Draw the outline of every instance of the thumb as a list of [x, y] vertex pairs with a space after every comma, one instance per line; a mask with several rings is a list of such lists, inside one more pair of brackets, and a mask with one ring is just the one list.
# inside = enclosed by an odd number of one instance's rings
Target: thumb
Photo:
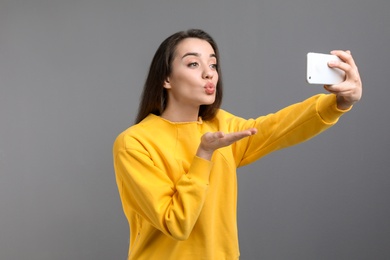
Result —
[[204, 141], [208, 142], [210, 143], [215, 141], [219, 139], [224, 137], [226, 135], [223, 132], [219, 131], [217, 132], [212, 132], [214, 133], [208, 132], [203, 135]]

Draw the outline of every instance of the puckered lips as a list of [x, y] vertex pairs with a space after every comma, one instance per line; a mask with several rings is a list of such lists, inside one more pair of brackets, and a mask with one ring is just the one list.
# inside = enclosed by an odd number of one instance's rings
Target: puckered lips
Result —
[[209, 82], [204, 86], [205, 92], [206, 94], [211, 95], [215, 93], [215, 89], [216, 89], [214, 84], [210, 82]]

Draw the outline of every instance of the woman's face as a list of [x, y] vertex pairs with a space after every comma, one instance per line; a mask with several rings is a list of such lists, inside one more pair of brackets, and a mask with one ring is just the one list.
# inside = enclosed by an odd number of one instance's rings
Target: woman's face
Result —
[[216, 86], [218, 81], [217, 62], [213, 48], [207, 41], [196, 38], [186, 38], [177, 45], [174, 58], [172, 62], [172, 72], [165, 82], [164, 86], [167, 90], [168, 94], [168, 106], [173, 105], [178, 108], [192, 106], [197, 108], [201, 105], [210, 105], [215, 101], [216, 91]]

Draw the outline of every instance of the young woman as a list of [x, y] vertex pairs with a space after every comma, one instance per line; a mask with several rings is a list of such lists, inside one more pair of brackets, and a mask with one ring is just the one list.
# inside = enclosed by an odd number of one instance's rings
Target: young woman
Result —
[[344, 70], [346, 74], [345, 81], [338, 85], [324, 86], [331, 94], [319, 94], [304, 101], [285, 108], [276, 113], [254, 119], [243, 119], [220, 109], [223, 94], [218, 49], [213, 39], [202, 30], [189, 30], [176, 33], [166, 39], [159, 47], [152, 61], [143, 92], [136, 123], [118, 136], [113, 146], [114, 166], [118, 188], [124, 211], [130, 225], [130, 242], [128, 259], [195, 259], [239, 259], [239, 251], [236, 213], [237, 207], [237, 187], [236, 168], [253, 162], [269, 153], [304, 141], [320, 133], [336, 123], [341, 115], [350, 109], [352, 105], [361, 98], [362, 88], [358, 70], [349, 51], [332, 51], [344, 62], [336, 62], [328, 65]]

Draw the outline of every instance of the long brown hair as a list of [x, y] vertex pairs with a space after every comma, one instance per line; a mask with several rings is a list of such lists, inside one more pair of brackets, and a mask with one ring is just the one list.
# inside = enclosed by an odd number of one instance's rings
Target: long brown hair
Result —
[[187, 38], [197, 38], [207, 41], [212, 47], [215, 53], [217, 60], [217, 71], [219, 75], [219, 79], [216, 88], [216, 95], [215, 102], [210, 105], [200, 105], [199, 115], [204, 120], [210, 120], [214, 118], [221, 105], [223, 93], [222, 82], [222, 77], [219, 63], [220, 59], [219, 55], [219, 51], [216, 43], [211, 36], [202, 30], [196, 29], [189, 29], [191, 30], [177, 32], [163, 41], [157, 50], [152, 60], [141, 97], [137, 116], [135, 122], [136, 124], [140, 122], [151, 113], [160, 116], [165, 109], [167, 104], [167, 91], [163, 86], [164, 82], [171, 73], [172, 69], [172, 64], [177, 46], [181, 41]]

